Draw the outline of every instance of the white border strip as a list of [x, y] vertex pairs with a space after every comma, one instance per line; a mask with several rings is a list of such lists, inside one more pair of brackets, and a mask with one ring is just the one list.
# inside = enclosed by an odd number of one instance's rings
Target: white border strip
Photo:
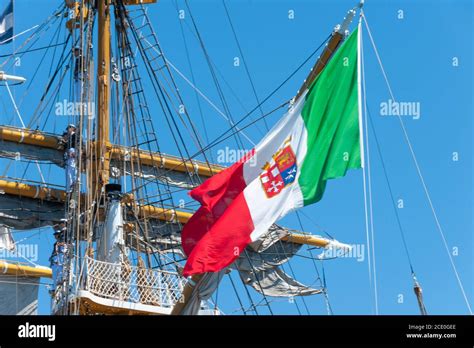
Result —
[[365, 165], [364, 148], [364, 135], [363, 131], [362, 110], [362, 99], [361, 76], [361, 21], [359, 21], [358, 27], [357, 50], [357, 70], [358, 100], [358, 111], [359, 121], [360, 143], [361, 166], [363, 169]]

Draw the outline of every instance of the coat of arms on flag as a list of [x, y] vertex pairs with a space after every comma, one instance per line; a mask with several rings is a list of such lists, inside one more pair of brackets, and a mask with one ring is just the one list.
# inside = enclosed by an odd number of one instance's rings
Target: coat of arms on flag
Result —
[[284, 144], [272, 157], [272, 161], [263, 167], [264, 171], [260, 176], [260, 180], [264, 190], [268, 198], [271, 198], [277, 195], [288, 185], [294, 182], [296, 178], [297, 169], [296, 158], [290, 143], [291, 139], [287, 139]]

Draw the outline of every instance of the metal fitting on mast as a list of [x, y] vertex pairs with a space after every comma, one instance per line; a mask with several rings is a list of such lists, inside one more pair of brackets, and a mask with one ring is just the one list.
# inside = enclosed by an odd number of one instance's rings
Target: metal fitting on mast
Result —
[[5, 72], [4, 71], [0, 71], [0, 81], [11, 81], [19, 83], [23, 83], [27, 80], [25, 78], [18, 76], [5, 74]]
[[334, 28], [334, 32], [336, 32], [346, 37], [350, 34], [348, 28], [353, 19], [356, 14], [357, 9], [362, 9], [362, 8], [364, 4], [364, 0], [360, 0], [359, 4], [355, 7], [353, 9], [349, 10], [345, 18], [344, 17], [343, 23], [339, 25], [339, 24]]
[[113, 201], [116, 200], [120, 201], [122, 197], [122, 188], [120, 184], [119, 184], [110, 183], [105, 185], [105, 191], [107, 195], [108, 199]]
[[[348, 11], [341, 25], [336, 25], [328, 42], [324, 50], [317, 60], [303, 84], [297, 92], [295, 96], [290, 103], [290, 107], [302, 95], [311, 84], [316, 77], [322, 70], [341, 43], [349, 34], [348, 28], [354, 17], [357, 11], [357, 7], [355, 7]], [[358, 6], [360, 9], [363, 5], [364, 1], [362, 0], [361, 1]]]

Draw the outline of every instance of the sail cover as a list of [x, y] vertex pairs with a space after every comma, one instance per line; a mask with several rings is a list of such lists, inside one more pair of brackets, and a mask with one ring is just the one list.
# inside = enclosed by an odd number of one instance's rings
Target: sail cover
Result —
[[38, 306], [38, 287], [40, 278], [34, 277], [22, 277], [0, 274], [0, 315], [36, 315]]
[[47, 226], [51, 226], [58, 222], [64, 217], [65, 211], [64, 203], [51, 201], [34, 199], [7, 194], [0, 194], [0, 224], [5, 225], [11, 228], [23, 230], [24, 229], [32, 229]]
[[[31, 161], [37, 161], [54, 164], [60, 167], [64, 167], [64, 150], [60, 149], [49, 148], [26, 144], [0, 139], [0, 157], [10, 158], [11, 159]], [[150, 180], [159, 180], [173, 186], [190, 189], [195, 187], [197, 183], [205, 179], [199, 177], [197, 173], [192, 174], [196, 177], [192, 177], [186, 172], [182, 172], [144, 164], [140, 164], [140, 171], [135, 171], [134, 175]], [[115, 178], [125, 175], [131, 175], [130, 166], [130, 161], [121, 161], [112, 159], [110, 164], [111, 168], [111, 175]]]
[[[37, 315], [38, 299], [38, 290], [39, 278], [35, 277], [17, 276], [2, 274], [0, 269], [0, 315]], [[15, 243], [11, 234], [10, 228], [4, 226], [0, 226], [0, 252], [7, 251], [11, 251], [15, 249]]]
[[[145, 179], [152, 180], [158, 180], [169, 185], [182, 188], [189, 189], [196, 187], [196, 182], [200, 182], [205, 179], [199, 178], [198, 174], [194, 174], [195, 177], [193, 178], [186, 172], [182, 172], [141, 164], [140, 172], [135, 172], [132, 174], [136, 177], [141, 177]], [[111, 162], [111, 173], [117, 177], [123, 175], [131, 175], [132, 173], [129, 169], [123, 170], [123, 163], [113, 160]]]
[[208, 272], [216, 272], [231, 264], [248, 245], [264, 236], [272, 224], [293, 210], [319, 201], [322, 197], [328, 180], [344, 176], [349, 168], [361, 168], [360, 124], [358, 98], [358, 30], [355, 30], [336, 53], [309, 88], [252, 151], [235, 164], [212, 177], [190, 192], [191, 196], [202, 205], [185, 226], [182, 235], [183, 248], [189, 258], [183, 273], [186, 276]]
[[5, 140], [1, 138], [0, 143], [0, 156], [2, 157], [19, 160], [33, 160], [42, 162], [51, 163], [59, 166], [64, 168], [64, 160], [63, 151], [56, 149], [41, 147], [28, 144], [24, 144]]

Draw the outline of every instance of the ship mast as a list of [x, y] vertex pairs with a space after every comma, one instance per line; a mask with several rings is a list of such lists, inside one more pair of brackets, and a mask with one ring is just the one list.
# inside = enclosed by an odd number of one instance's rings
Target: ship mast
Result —
[[[130, 155], [131, 161], [137, 160], [141, 165], [158, 166], [150, 149], [145, 151], [111, 144], [110, 139], [111, 95], [110, 77], [111, 67], [111, 7], [117, 3], [112, 0], [96, 0], [98, 30], [97, 45], [97, 119], [88, 121], [90, 126], [95, 122], [95, 134], [88, 133], [88, 146], [87, 155], [91, 154], [87, 174], [87, 193], [78, 192], [73, 196], [65, 191], [15, 182], [0, 180], [0, 191], [15, 196], [54, 202], [70, 207], [70, 201], [77, 199], [88, 202], [85, 207], [75, 208], [74, 212], [78, 214], [71, 230], [77, 228], [77, 245], [81, 240], [81, 230], [78, 226], [79, 214], [86, 212], [94, 214], [89, 227], [100, 232], [101, 225], [97, 221], [113, 220], [109, 227], [104, 226], [102, 234], [132, 225], [128, 223], [123, 223], [121, 214], [115, 223], [114, 214], [104, 214], [104, 207], [109, 208], [115, 204], [116, 211], [120, 211], [121, 207], [116, 195], [114, 203], [105, 205], [105, 188], [109, 181], [111, 160], [122, 160], [126, 154]], [[36, 131], [6, 127], [0, 127], [0, 137], [3, 141], [62, 152], [64, 148], [60, 144], [57, 136]], [[304, 93], [344, 39], [347, 27], [355, 13], [354, 9], [341, 26], [336, 27], [332, 37], [301, 89]], [[161, 159], [160, 169], [185, 173], [189, 173], [191, 167], [197, 174], [207, 177], [223, 169], [218, 166], [209, 167], [205, 164], [194, 167], [198, 162], [192, 163], [159, 153], [154, 156]], [[175, 220], [182, 224], [186, 223], [192, 214], [167, 208], [148, 205], [139, 205], [137, 212], [139, 218], [170, 222]], [[335, 246], [336, 242], [310, 235], [290, 233], [281, 239], [292, 243], [313, 245], [319, 247]], [[122, 267], [121, 261], [111, 262], [98, 257], [94, 260], [91, 246], [86, 252], [86, 256], [90, 259], [114, 269], [113, 276], [107, 281], [117, 283], [127, 278], [131, 271], [129, 263], [117, 276], [117, 264]], [[182, 301], [174, 302], [172, 314], [180, 314], [193, 290], [193, 284], [197, 284], [202, 275], [195, 275], [182, 290], [178, 279], [176, 288], [171, 291], [178, 291]], [[70, 30], [81, 29], [87, 13], [77, 2], [65, 0], [69, 8], [75, 8], [75, 17], [66, 25]], [[143, 291], [143, 284], [148, 284], [148, 273], [139, 265], [134, 267], [136, 275], [142, 277], [142, 282], [137, 281], [136, 287], [140, 293], [140, 299], [150, 293]], [[50, 271], [40, 271], [23, 266], [19, 268], [9, 267], [8, 272], [29, 272], [35, 276], [52, 276]], [[145, 3], [152, 3], [157, 0], [121, 0], [118, 4], [129, 5], [141, 5]], [[99, 308], [91, 308], [92, 312], [109, 313], [118, 310], [116, 304]], [[78, 308], [79, 312], [89, 311], [87, 304]], [[88, 273], [87, 279], [100, 276], [100, 271], [96, 274]], [[148, 309], [144, 312], [157, 313], [156, 308]], [[87, 303], [78, 296], [78, 303]], [[95, 289], [89, 283], [85, 289]], [[93, 230], [89, 230], [89, 236], [91, 241]], [[123, 311], [132, 314], [129, 307]], [[81, 6], [85, 3], [92, 4], [93, 2], [82, 1]], [[130, 201], [134, 200], [134, 196], [127, 196]], [[150, 270], [157, 275], [159, 270]], [[139, 305], [148, 305], [145, 300]], [[165, 276], [170, 277], [171, 272], [167, 272]], [[112, 296], [116, 288], [112, 286]], [[80, 45], [82, 49], [83, 42], [81, 37]], [[160, 307], [154, 303], [150, 306]], [[87, 229], [82, 225], [82, 231]], [[162, 314], [168, 311], [169, 306]]]
[[91, 188], [96, 199], [99, 199], [104, 186], [109, 182], [110, 158], [111, 149], [110, 140], [110, 78], [109, 74], [110, 70], [110, 0], [98, 0], [98, 7], [98, 79], [97, 84], [98, 88], [97, 123], [95, 149], [95, 156], [93, 159], [92, 184]]

